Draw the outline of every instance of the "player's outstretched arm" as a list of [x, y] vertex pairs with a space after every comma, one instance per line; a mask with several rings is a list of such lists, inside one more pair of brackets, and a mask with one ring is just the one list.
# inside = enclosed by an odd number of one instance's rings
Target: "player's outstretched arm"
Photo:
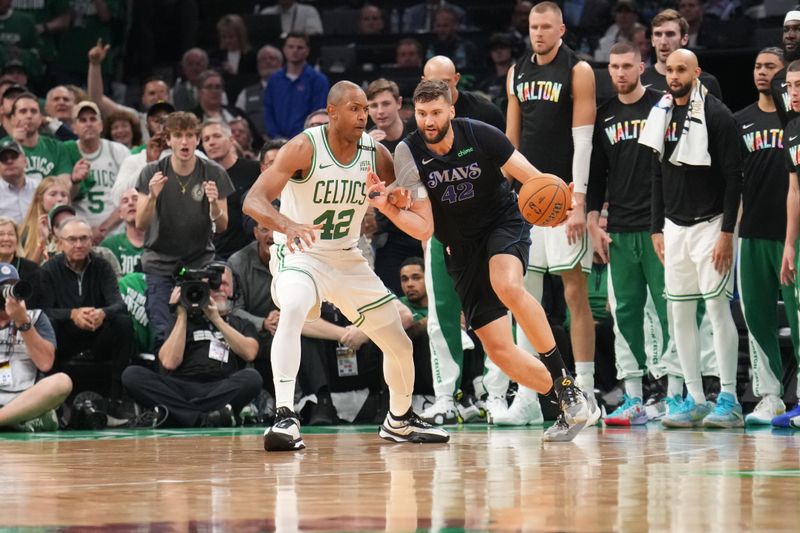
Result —
[[[375, 145], [378, 150], [377, 165], [379, 174], [369, 172], [367, 180], [367, 201], [391, 220], [400, 229], [414, 238], [421, 240], [428, 240], [433, 232], [433, 218], [430, 203], [426, 194], [413, 198], [415, 190], [424, 190], [418, 175], [399, 179], [416, 167], [405, 143], [399, 143], [396, 153], [400, 158], [393, 162], [391, 155], [382, 144]], [[387, 188], [387, 183], [392, 186]]]
[[506, 162], [501, 168], [502, 172], [507, 176], [510, 176], [521, 183], [524, 183], [529, 180], [542, 174], [533, 164], [528, 161], [526, 157], [517, 150], [515, 150]]
[[307, 136], [301, 133], [280, 149], [272, 166], [261, 174], [250, 190], [243, 204], [243, 213], [251, 217], [260, 225], [286, 235], [288, 249], [293, 253], [300, 240], [306, 247], [310, 247], [316, 239], [316, 226], [305, 224], [299, 224], [278, 212], [271, 202], [278, 197], [292, 176], [299, 172], [303, 176], [307, 176], [309, 172], [313, 154], [313, 147]]

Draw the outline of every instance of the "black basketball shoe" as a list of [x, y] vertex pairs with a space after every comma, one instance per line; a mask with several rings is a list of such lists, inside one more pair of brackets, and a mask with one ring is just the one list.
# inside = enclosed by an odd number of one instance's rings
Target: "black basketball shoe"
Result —
[[380, 428], [379, 433], [380, 437], [393, 442], [436, 443], [445, 443], [449, 441], [449, 434], [444, 430], [421, 420], [410, 407], [406, 414], [401, 417], [396, 417], [389, 411]]
[[264, 443], [264, 449], [267, 451], [294, 451], [306, 448], [300, 433], [300, 422], [298, 417], [293, 411], [286, 407], [279, 407], [276, 411], [274, 424], [266, 429], [263, 437]]

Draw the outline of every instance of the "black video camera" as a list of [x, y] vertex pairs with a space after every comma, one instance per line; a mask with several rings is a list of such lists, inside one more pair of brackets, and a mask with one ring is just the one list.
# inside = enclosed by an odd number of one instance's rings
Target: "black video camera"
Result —
[[11, 283], [4, 283], [0, 291], [0, 305], [5, 306], [5, 302], [8, 298], [12, 298], [16, 300], [27, 300], [33, 295], [33, 286], [28, 282], [23, 280], [19, 280]]
[[182, 268], [177, 275], [177, 285], [180, 289], [180, 294], [179, 303], [186, 309], [190, 316], [194, 316], [198, 315], [202, 312], [202, 308], [208, 304], [211, 290], [218, 290], [222, 282], [222, 278], [225, 268], [224, 264], [220, 263], [212, 263], [200, 269], [192, 269]]

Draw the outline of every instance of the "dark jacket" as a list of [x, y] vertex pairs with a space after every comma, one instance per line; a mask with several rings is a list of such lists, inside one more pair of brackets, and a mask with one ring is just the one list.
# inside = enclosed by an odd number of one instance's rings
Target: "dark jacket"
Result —
[[120, 314], [127, 314], [127, 308], [121, 296], [115, 275], [109, 263], [102, 258], [90, 252], [84, 272], [78, 274], [68, 267], [63, 253], [59, 253], [43, 264], [41, 275], [41, 307], [53, 323], [70, 321], [70, 313], [72, 309], [83, 307], [93, 307], [102, 309], [108, 317]]

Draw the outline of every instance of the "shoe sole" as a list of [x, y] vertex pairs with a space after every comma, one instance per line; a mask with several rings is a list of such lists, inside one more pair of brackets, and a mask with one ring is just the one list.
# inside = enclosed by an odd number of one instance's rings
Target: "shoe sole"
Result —
[[398, 443], [410, 442], [413, 443], [445, 443], [449, 441], [449, 435], [444, 436], [419, 433], [414, 433], [410, 435], [402, 435], [394, 432], [382, 426], [379, 428], [379, 437], [391, 442]]
[[505, 420], [501, 419], [494, 419], [493, 424], [498, 426], [515, 427], [522, 427], [530, 425], [541, 425], [544, 423], [544, 419], [542, 418], [521, 422], [513, 421], [509, 420]]
[[580, 423], [578, 424], [572, 425], [566, 433], [560, 435], [564, 436], [551, 437], [546, 433], [544, 434], [543, 439], [544, 442], [571, 442], [584, 428], [586, 424]]
[[743, 421], [739, 420], [735, 422], [708, 420], [703, 420], [703, 427], [707, 428], [720, 429], [726, 429], [743, 428], [745, 425]]
[[271, 452], [278, 451], [296, 451], [304, 449], [306, 447], [301, 436], [297, 439], [292, 439], [288, 436], [273, 432], [269, 432], [264, 435], [263, 442], [265, 451]]
[[606, 426], [625, 427], [641, 425], [646, 425], [649, 421], [649, 417], [643, 416], [645, 417], [638, 417], [631, 419], [621, 419], [608, 418], [603, 421]]
[[[747, 415], [745, 418], [745, 426], [756, 426], [760, 425], [767, 426], [772, 425], [772, 417], [768, 419], [764, 418], [758, 418]], [[779, 414], [775, 416], [780, 416]]]

